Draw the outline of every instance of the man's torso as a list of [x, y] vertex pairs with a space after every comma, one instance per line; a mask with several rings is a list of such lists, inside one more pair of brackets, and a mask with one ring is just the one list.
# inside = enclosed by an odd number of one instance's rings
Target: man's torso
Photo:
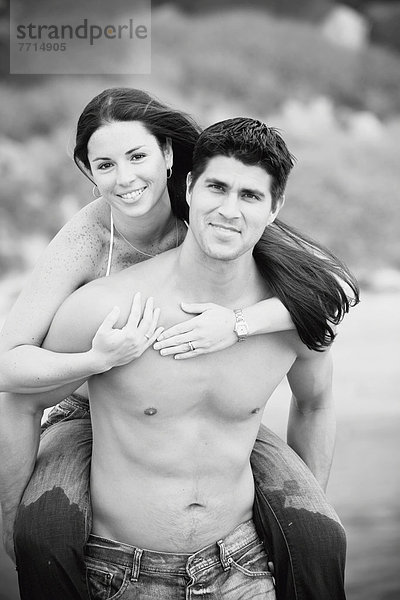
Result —
[[[249, 458], [266, 402], [296, 358], [293, 331], [285, 333], [255, 336], [224, 351], [183, 361], [161, 356], [152, 349], [147, 350], [139, 360], [92, 379], [90, 386], [94, 441], [92, 469], [92, 502], [94, 510], [94, 533], [144, 548], [169, 552], [193, 552], [223, 537], [241, 522], [251, 517], [254, 491]], [[114, 302], [127, 311], [134, 292], [139, 288], [143, 297], [154, 296], [156, 306], [161, 308], [161, 324], [166, 327], [189, 317], [179, 309], [180, 293], [176, 291], [171, 263], [166, 260], [145, 271], [126, 271], [117, 276], [117, 285], [113, 284]], [[253, 288], [244, 290], [241, 306], [258, 301], [266, 290]]]

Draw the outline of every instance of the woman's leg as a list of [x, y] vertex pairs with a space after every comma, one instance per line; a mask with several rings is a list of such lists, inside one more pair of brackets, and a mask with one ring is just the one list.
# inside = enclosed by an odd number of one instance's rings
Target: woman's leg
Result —
[[80, 600], [88, 598], [85, 579], [85, 570], [83, 560], [83, 550], [91, 528], [91, 517], [89, 483], [92, 437], [91, 423], [88, 410], [83, 412], [79, 408], [68, 414], [68, 401], [61, 402], [61, 409], [53, 413], [50, 426], [44, 428], [35, 469], [21, 501], [14, 527], [14, 541], [21, 600]]
[[277, 596], [277, 600], [345, 600], [344, 583], [344, 572], [346, 552], [346, 538], [344, 530], [334, 510], [329, 504], [322, 489], [306, 465], [290, 447], [277, 436], [265, 427], [261, 426], [251, 457], [251, 461], [256, 490], [254, 510], [254, 520], [260, 536], [264, 540], [270, 555], [273, 557]]

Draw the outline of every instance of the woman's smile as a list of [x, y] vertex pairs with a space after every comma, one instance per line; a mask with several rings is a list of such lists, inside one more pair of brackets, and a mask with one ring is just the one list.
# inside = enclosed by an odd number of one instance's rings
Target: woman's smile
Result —
[[144, 187], [136, 188], [136, 189], [129, 192], [122, 193], [120, 194], [115, 194], [120, 197], [124, 200], [137, 200], [141, 197], [143, 193], [147, 188], [147, 186], [142, 186]]

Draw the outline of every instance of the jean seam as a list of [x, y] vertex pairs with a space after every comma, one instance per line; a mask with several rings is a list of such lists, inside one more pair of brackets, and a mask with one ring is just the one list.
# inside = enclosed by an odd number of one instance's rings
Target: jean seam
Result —
[[287, 550], [289, 559], [290, 569], [292, 577], [293, 583], [293, 587], [295, 596], [295, 600], [299, 600], [299, 597], [297, 591], [296, 581], [290, 547], [288, 543], [286, 535], [276, 514], [273, 508], [261, 488], [257, 485], [258, 490], [258, 494], [261, 495], [264, 501], [268, 506], [282, 534]]

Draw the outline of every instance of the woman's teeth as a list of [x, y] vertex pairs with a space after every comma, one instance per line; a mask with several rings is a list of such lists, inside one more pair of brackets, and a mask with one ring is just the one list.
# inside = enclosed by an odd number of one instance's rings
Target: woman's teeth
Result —
[[136, 199], [141, 196], [141, 195], [144, 191], [147, 188], [143, 187], [128, 193], [123, 194], [119, 194], [119, 195], [121, 198], [130, 200], [131, 199]]

